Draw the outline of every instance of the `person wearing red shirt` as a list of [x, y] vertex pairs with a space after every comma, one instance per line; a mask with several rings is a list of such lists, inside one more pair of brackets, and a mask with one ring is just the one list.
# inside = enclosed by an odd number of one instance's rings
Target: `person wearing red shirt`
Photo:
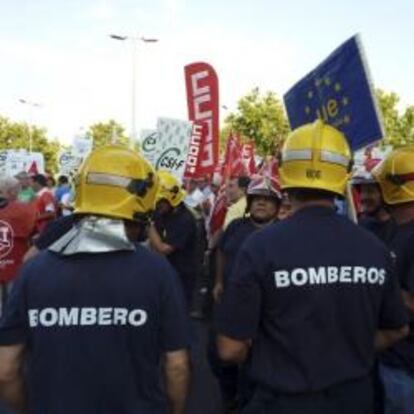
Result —
[[3, 307], [10, 289], [13, 281], [16, 277], [24, 255], [29, 247], [29, 241], [35, 227], [36, 217], [36, 210], [32, 204], [23, 203], [17, 200], [20, 188], [18, 179], [10, 177], [2, 177], [0, 180], [0, 274], [1, 298], [1, 306]]
[[33, 188], [36, 193], [36, 197], [35, 201], [37, 212], [37, 223], [36, 227], [39, 234], [42, 232], [50, 221], [56, 219], [57, 208], [54, 197], [53, 193], [48, 189], [47, 184], [47, 179], [43, 174], [38, 174], [32, 177], [33, 184]]

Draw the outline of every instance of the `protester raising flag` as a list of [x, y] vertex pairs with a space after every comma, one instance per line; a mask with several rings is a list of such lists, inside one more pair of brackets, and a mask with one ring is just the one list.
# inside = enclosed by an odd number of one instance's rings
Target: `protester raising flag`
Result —
[[214, 205], [210, 223], [210, 234], [213, 235], [222, 228], [225, 218], [227, 210], [226, 190], [226, 185], [229, 178], [239, 176], [246, 173], [242, 157], [242, 146], [238, 137], [232, 134], [228, 137], [224, 160], [221, 171], [222, 178], [222, 182]]
[[242, 146], [239, 137], [232, 134], [228, 137], [225, 155], [224, 162], [222, 170], [222, 175], [225, 180], [231, 177], [242, 175], [245, 171], [242, 156]]

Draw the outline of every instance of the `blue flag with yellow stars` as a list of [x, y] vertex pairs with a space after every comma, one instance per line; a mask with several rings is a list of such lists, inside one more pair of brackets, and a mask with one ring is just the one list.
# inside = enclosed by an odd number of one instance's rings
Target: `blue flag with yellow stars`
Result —
[[312, 122], [318, 118], [342, 131], [347, 138], [352, 149], [356, 150], [364, 147], [383, 138], [384, 132], [382, 121], [377, 105], [361, 43], [358, 34], [337, 48], [332, 54], [311, 72], [292, 87], [284, 96], [284, 100], [291, 128], [294, 129], [304, 124]]

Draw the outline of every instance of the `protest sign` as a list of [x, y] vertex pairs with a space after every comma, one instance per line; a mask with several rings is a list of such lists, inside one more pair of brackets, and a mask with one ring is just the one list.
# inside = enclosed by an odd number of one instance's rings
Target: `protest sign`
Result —
[[157, 159], [158, 149], [158, 142], [159, 136], [157, 130], [148, 130], [141, 130], [141, 151], [143, 156], [155, 167]]
[[156, 154], [155, 168], [158, 170], [166, 170], [172, 173], [180, 180], [183, 178], [184, 170], [188, 152], [189, 142], [192, 130], [192, 122], [166, 118], [159, 118], [157, 124], [158, 138], [156, 142]]

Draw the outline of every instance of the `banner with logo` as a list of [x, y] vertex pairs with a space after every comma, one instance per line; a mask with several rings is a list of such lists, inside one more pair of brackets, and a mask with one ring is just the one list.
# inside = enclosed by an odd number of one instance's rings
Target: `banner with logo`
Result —
[[319, 118], [342, 131], [348, 140], [352, 149], [357, 150], [384, 138], [384, 130], [361, 42], [358, 36], [354, 36], [339, 47], [326, 59], [312, 71], [292, 87], [284, 96], [284, 100], [291, 128], [294, 129], [304, 124], [309, 123]]
[[143, 156], [155, 167], [157, 159], [158, 153], [158, 144], [159, 136], [157, 130], [152, 130], [146, 129], [148, 130], [142, 130], [140, 139], [141, 145], [141, 151]]
[[167, 118], [159, 118], [157, 124], [158, 137], [156, 141], [156, 154], [155, 168], [158, 170], [168, 170], [180, 180], [183, 178], [185, 166], [187, 158], [190, 139], [192, 132], [192, 124], [191, 122]]
[[61, 152], [58, 157], [58, 165], [59, 175], [72, 176], [77, 173], [78, 168], [82, 165], [83, 158], [78, 156], [74, 153], [72, 148]]
[[203, 176], [201, 166], [200, 168], [201, 158], [202, 153], [205, 143], [206, 139], [207, 125], [206, 123], [194, 123], [192, 126], [192, 132], [189, 144], [188, 153], [185, 169], [184, 176], [186, 178], [195, 178]]
[[215, 167], [219, 160], [219, 93], [218, 78], [216, 73], [212, 66], [203, 62], [195, 62], [184, 67], [186, 85], [189, 120], [200, 127], [204, 136], [200, 141], [202, 145], [198, 155], [199, 159], [193, 176], [199, 175], [213, 174]]
[[25, 150], [4, 150], [0, 151], [0, 175], [14, 176], [20, 172], [24, 171], [32, 173], [45, 173], [45, 168], [44, 157], [42, 153], [36, 152], [29, 153]]

